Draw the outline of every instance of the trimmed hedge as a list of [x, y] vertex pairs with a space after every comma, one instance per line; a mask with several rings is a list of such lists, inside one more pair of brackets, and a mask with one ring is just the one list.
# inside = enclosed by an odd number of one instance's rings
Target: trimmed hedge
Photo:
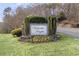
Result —
[[33, 16], [35, 17], [30, 17], [30, 23], [47, 23], [47, 19], [46, 19], [43, 17]]
[[23, 24], [24, 26], [23, 25], [24, 31], [25, 33], [23, 34], [28, 35], [29, 35], [29, 25], [30, 17], [26, 17], [24, 20]]
[[49, 16], [48, 19], [48, 23], [49, 27], [48, 25], [49, 29], [49, 35], [55, 34], [56, 32], [56, 27], [57, 29], [56, 22], [56, 16]]
[[18, 28], [13, 30], [12, 29], [11, 34], [14, 36], [20, 37], [22, 34], [22, 29], [20, 28]]
[[47, 19], [43, 18], [45, 17], [33, 16], [27, 16], [24, 21], [23, 23], [24, 25], [24, 30], [26, 35], [27, 35], [31, 34], [29, 32], [30, 29], [29, 28], [29, 23], [47, 23], [48, 22]]
[[[54, 16], [50, 16], [46, 18], [45, 17], [33, 16], [27, 16], [23, 22], [23, 26], [24, 32], [21, 33], [24, 33], [25, 36], [29, 36], [30, 35], [30, 31], [28, 30], [30, 30], [29, 26], [30, 28], [30, 23], [36, 23], [40, 24], [47, 23], [48, 25], [48, 29], [49, 35], [53, 35], [53, 37], [56, 33], [56, 27], [57, 29], [56, 22], [56, 17]], [[44, 42], [51, 41], [51, 38], [48, 36], [33, 36], [32, 38], [32, 42]]]
[[29, 29], [30, 31], [29, 26], [30, 24], [28, 23], [41, 23], [39, 24], [43, 23], [47, 23], [48, 25], [49, 32], [48, 30], [50, 36], [51, 35], [56, 33], [56, 17], [54, 16], [48, 16], [47, 18], [36, 16], [27, 16], [25, 19], [23, 25], [24, 23], [24, 27], [25, 35], [29, 35], [30, 34]]

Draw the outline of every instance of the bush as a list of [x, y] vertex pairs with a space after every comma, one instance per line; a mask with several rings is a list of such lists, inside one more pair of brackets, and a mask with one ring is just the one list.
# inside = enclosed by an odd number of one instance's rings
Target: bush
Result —
[[45, 17], [33, 16], [35, 17], [30, 17], [30, 23], [47, 23], [47, 19], [43, 18]]
[[27, 16], [24, 21], [23, 23], [24, 27], [25, 34], [28, 35], [29, 35], [29, 23], [47, 23], [47, 19], [43, 18], [45, 17], [33, 16]]
[[29, 35], [29, 23], [48, 23], [49, 27], [48, 25], [49, 29], [49, 35], [50, 35], [56, 32], [56, 17], [54, 16], [48, 16], [48, 19], [44, 18], [45, 17], [33, 16], [27, 16], [24, 21], [23, 25], [25, 25], [23, 27], [26, 35]]
[[31, 18], [27, 17], [26, 17], [23, 22], [24, 34], [27, 35], [29, 34], [29, 19]]
[[49, 16], [48, 19], [49, 31], [49, 35], [55, 34], [56, 30], [56, 16]]
[[48, 36], [34, 36], [32, 40], [32, 42], [36, 43], [47, 42], [51, 41], [50, 37]]
[[18, 28], [13, 30], [12, 29], [11, 34], [14, 36], [20, 37], [22, 34], [22, 29], [20, 28]]
[[66, 19], [64, 12], [60, 12], [60, 14], [58, 16], [58, 22], [60, 22]]

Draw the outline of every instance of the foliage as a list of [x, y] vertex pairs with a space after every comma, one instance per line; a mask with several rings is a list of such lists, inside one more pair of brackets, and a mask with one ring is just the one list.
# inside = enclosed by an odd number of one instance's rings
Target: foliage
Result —
[[29, 26], [30, 24], [28, 23], [47, 23], [47, 21], [44, 17], [36, 16], [27, 16], [24, 21], [23, 23], [24, 27], [24, 30], [27, 36], [29, 33]]
[[[6, 7], [3, 12], [4, 16], [4, 18], [3, 18], [5, 23], [8, 25], [9, 25], [9, 30], [7, 31], [14, 29], [14, 28], [18, 28], [21, 27], [22, 23], [26, 16], [32, 15], [33, 16], [41, 16], [45, 17], [49, 15], [50, 15], [50, 9], [51, 11], [52, 7], [55, 7], [59, 5], [57, 4], [50, 4], [52, 3], [48, 4], [49, 3], [45, 4], [46, 3], [42, 4], [32, 4], [31, 8], [29, 5], [28, 8], [26, 8], [23, 6], [18, 6], [14, 12], [11, 8], [12, 7]], [[5, 24], [5, 26], [6, 26], [6, 25]]]
[[56, 17], [54, 16], [49, 16], [48, 19], [49, 31], [49, 35], [55, 34], [56, 30]]
[[58, 22], [60, 22], [66, 19], [66, 17], [64, 13], [65, 12], [60, 12], [60, 14], [58, 16]]
[[48, 16], [48, 18], [47, 19], [43, 17], [35, 16], [27, 16], [25, 19], [23, 25], [24, 23], [24, 30], [27, 36], [29, 33], [29, 23], [48, 23], [49, 27], [48, 25], [49, 29], [49, 35], [54, 34], [55, 34], [56, 30], [56, 17], [54, 16]]
[[9, 7], [8, 7], [4, 9], [4, 13], [3, 14], [7, 16], [9, 13], [10, 15], [10, 13], [12, 9]]
[[31, 16], [30, 19], [30, 23], [47, 23], [47, 19], [43, 18], [45, 17], [35, 16]]
[[28, 35], [29, 33], [29, 22], [30, 18], [28, 17], [26, 17], [23, 22], [23, 24], [25, 35]]
[[51, 41], [50, 37], [48, 36], [34, 36], [32, 40], [32, 42], [37, 43], [39, 43], [44, 42], [42, 43], [47, 42]]
[[12, 29], [11, 34], [14, 36], [20, 37], [22, 34], [22, 29], [20, 28], [18, 28], [13, 30]]

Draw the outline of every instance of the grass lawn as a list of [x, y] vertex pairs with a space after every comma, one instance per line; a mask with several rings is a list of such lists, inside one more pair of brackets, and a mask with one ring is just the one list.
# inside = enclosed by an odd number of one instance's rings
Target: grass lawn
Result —
[[52, 42], [42, 43], [26, 43], [28, 42], [24, 43], [20, 42], [17, 40], [19, 38], [14, 38], [12, 35], [8, 34], [0, 34], [0, 55], [5, 55], [10, 56], [8, 55], [13, 56], [19, 56], [17, 55], [25, 56], [25, 55], [29, 56], [27, 55], [32, 56], [30, 55], [37, 56], [35, 55], [40, 56], [45, 56], [43, 55], [50, 56], [57, 56], [62, 55], [60, 56], [66, 55], [70, 56], [71, 55], [79, 55], [79, 39], [66, 36], [62, 36], [62, 38], [56, 42]]

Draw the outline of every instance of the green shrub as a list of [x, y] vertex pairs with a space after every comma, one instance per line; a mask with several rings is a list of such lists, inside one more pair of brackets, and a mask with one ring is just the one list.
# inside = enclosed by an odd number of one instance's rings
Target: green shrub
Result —
[[45, 17], [33, 16], [27, 16], [24, 21], [23, 23], [24, 27], [25, 34], [28, 35], [30, 34], [29, 31], [30, 30], [29, 27], [30, 24], [28, 23], [47, 23], [47, 19], [43, 18]]
[[51, 35], [56, 32], [56, 17], [54, 16], [48, 16], [48, 19], [44, 18], [45, 17], [33, 16], [27, 16], [24, 21], [23, 24], [24, 26], [23, 27], [26, 35], [29, 35], [30, 34], [29, 31], [30, 33], [29, 29], [30, 31], [29, 26], [30, 24], [28, 23], [48, 23], [49, 35]]
[[29, 22], [30, 18], [28, 17], [26, 17], [23, 22], [24, 33], [25, 35], [29, 35]]
[[[30, 23], [36, 23], [40, 24], [43, 23], [47, 23], [48, 25], [49, 32], [48, 30], [50, 36], [51, 35], [52, 35], [56, 33], [56, 27], [57, 29], [56, 24], [56, 17], [54, 16], [50, 16], [46, 18], [37, 16], [27, 16], [24, 21], [23, 23], [24, 27], [23, 25], [25, 35], [28, 36], [30, 33], [29, 29], [30, 30], [29, 26], [30, 28], [29, 24], [30, 26]], [[49, 40], [47, 36], [34, 36], [33, 41], [34, 42], [41, 42], [48, 41]], [[41, 39], [40, 40], [40, 38], [41, 38]]]
[[47, 19], [43, 18], [45, 17], [33, 16], [35, 17], [30, 17], [30, 23], [47, 23]]
[[20, 37], [22, 34], [22, 29], [20, 28], [18, 28], [13, 30], [12, 29], [11, 34], [14, 36]]
[[56, 30], [56, 16], [49, 16], [48, 19], [48, 23], [49, 31], [49, 35], [55, 34]]
[[66, 19], [66, 17], [64, 13], [65, 12], [60, 12], [60, 14], [58, 16], [58, 22], [60, 22]]

